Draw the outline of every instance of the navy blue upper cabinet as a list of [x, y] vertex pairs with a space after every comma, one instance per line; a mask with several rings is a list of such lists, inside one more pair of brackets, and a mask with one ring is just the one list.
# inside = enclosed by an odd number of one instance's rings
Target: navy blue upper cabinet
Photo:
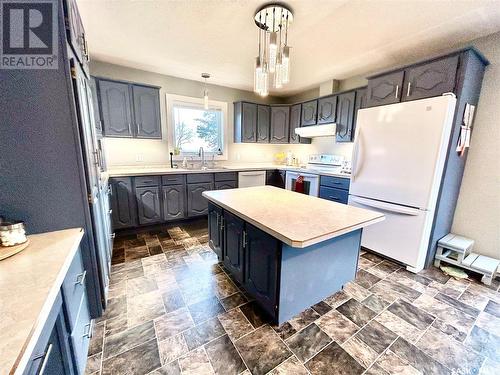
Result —
[[271, 109], [271, 130], [270, 143], [288, 143], [289, 131], [289, 106], [272, 106]]
[[367, 91], [366, 86], [365, 88], [357, 89], [356, 91], [356, 95], [354, 111], [354, 116], [352, 132], [352, 138], [354, 139], [356, 125], [357, 117], [357, 113], [359, 109], [366, 108]]
[[337, 103], [337, 96], [331, 96], [325, 97], [318, 99], [318, 118], [317, 123], [320, 124], [332, 123], [336, 121]]
[[302, 108], [301, 109], [301, 126], [303, 126], [316, 125], [317, 121], [318, 100], [313, 100], [301, 104]]
[[135, 200], [135, 196], [132, 190], [132, 179], [129, 177], [123, 177], [121, 178], [114, 178], [110, 179], [111, 191], [112, 195], [111, 196], [112, 220], [114, 229], [125, 228], [136, 226], [136, 220], [137, 214]]
[[223, 261], [226, 268], [230, 271], [232, 276], [240, 283], [243, 283], [244, 265], [244, 246], [245, 241], [244, 226], [244, 221], [238, 217], [224, 210], [223, 219], [224, 217], [224, 232]]
[[246, 222], [245, 248], [244, 287], [271, 316], [275, 316], [277, 308], [278, 266], [280, 263], [280, 242], [275, 238], [251, 225]]
[[391, 73], [368, 80], [367, 97], [367, 106], [370, 107], [376, 106], [396, 103], [400, 101], [403, 89], [404, 70]]
[[99, 84], [101, 104], [102, 116], [104, 135], [114, 137], [133, 137], [131, 103], [131, 99], [129, 85], [125, 83], [104, 80], [100, 80]]
[[427, 63], [408, 68], [405, 72], [404, 87], [402, 101], [407, 101], [442, 95], [447, 92], [454, 92], [459, 59], [458, 54]]
[[157, 138], [161, 139], [160, 103], [159, 102], [159, 89], [145, 86], [133, 85], [132, 86], [134, 108], [135, 130], [136, 138]]
[[86, 39], [86, 35], [80, 15], [76, 4], [76, 0], [68, 0], [64, 2], [66, 32], [68, 41], [71, 46], [76, 57], [82, 66], [83, 70], [88, 74], [88, 69], [89, 53]]
[[92, 96], [92, 103], [93, 113], [97, 134], [102, 135], [103, 130], [102, 127], [102, 122], [100, 112], [100, 108], [98, 96], [98, 86], [97, 80], [93, 77], [91, 77], [90, 80], [89, 85], [91, 90]]
[[264, 105], [257, 105], [257, 143], [269, 143], [270, 126], [271, 112], [271, 107]]
[[257, 141], [257, 104], [250, 103], [244, 102], [234, 102], [234, 142], [253, 143]]
[[100, 105], [102, 117], [101, 118], [104, 135], [107, 137], [117, 137], [161, 139], [161, 123], [159, 93], [159, 88], [155, 87], [125, 82], [114, 81], [105, 79], [97, 79], [97, 85], [99, 89], [99, 102], [96, 108]]
[[356, 92], [354, 91], [349, 92], [338, 95], [337, 117], [336, 124], [336, 142], [351, 142], [353, 133], [354, 117], [355, 100]]
[[136, 187], [137, 211], [140, 224], [145, 224], [156, 223], [161, 221], [161, 214], [159, 190], [159, 186], [154, 186], [150, 187]]
[[300, 127], [301, 115], [301, 104], [297, 104], [290, 107], [290, 111], [289, 134], [289, 143], [293, 144], [298, 143], [300, 143], [299, 135], [295, 133], [295, 129], [299, 127]]

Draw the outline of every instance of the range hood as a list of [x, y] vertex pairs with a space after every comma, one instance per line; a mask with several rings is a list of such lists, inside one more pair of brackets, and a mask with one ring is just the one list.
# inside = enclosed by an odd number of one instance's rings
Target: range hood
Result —
[[335, 136], [336, 132], [336, 123], [331, 124], [315, 125], [296, 128], [295, 131], [300, 137], [309, 138], [322, 137], [331, 136]]

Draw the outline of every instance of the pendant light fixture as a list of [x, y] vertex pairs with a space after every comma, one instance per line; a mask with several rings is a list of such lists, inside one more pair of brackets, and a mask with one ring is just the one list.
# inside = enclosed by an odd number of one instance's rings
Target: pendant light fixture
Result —
[[207, 79], [210, 78], [210, 74], [206, 73], [202, 73], [201, 75], [204, 79], [205, 81], [204, 92], [203, 101], [204, 105], [204, 109], [207, 110], [209, 109], [209, 101], [207, 83]]
[[254, 73], [254, 91], [262, 96], [268, 95], [270, 83], [275, 88], [279, 89], [290, 81], [290, 48], [288, 45], [288, 31], [289, 25], [293, 20], [293, 15], [290, 9], [286, 6], [282, 4], [268, 4], [258, 10], [253, 18], [258, 28], [258, 55], [255, 60]]

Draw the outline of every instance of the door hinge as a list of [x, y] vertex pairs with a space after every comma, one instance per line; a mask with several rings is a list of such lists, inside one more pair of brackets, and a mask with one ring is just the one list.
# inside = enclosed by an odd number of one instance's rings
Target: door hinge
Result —
[[89, 204], [93, 205], [95, 202], [95, 200], [93, 194], [89, 193], [88, 196], [88, 200]]
[[70, 69], [71, 73], [71, 77], [74, 79], [76, 79], [77, 78], [76, 69], [73, 65]]

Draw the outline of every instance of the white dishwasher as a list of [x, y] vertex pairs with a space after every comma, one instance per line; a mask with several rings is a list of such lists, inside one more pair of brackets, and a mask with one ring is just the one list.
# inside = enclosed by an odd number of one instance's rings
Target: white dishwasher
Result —
[[266, 171], [247, 171], [243, 172], [238, 172], [238, 187], [240, 188], [257, 186], [261, 186], [265, 185], [266, 181]]

